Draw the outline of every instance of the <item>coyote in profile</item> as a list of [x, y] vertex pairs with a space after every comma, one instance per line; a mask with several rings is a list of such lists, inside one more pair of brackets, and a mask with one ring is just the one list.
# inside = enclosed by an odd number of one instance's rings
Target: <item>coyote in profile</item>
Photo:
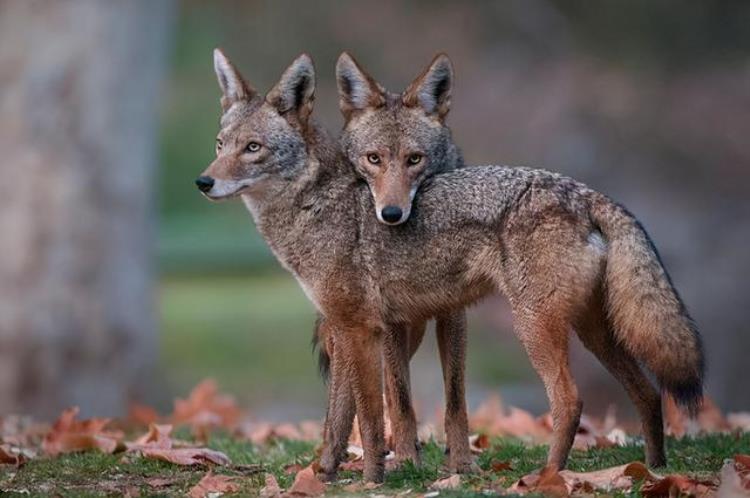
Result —
[[[223, 94], [216, 158], [196, 181], [201, 191], [212, 200], [240, 196], [278, 260], [294, 274], [329, 326], [333, 353], [329, 395], [328, 428], [320, 466], [332, 477], [344, 453], [355, 408], [359, 420], [365, 453], [364, 478], [370, 482], [383, 480], [382, 347], [384, 331], [454, 310], [459, 310], [492, 293], [501, 292], [510, 300], [515, 330], [545, 386], [553, 418], [553, 436], [547, 464], [559, 468], [565, 465], [583, 408], [568, 364], [568, 343], [571, 329], [626, 388], [642, 417], [649, 465], [665, 464], [660, 394], [642, 370], [640, 363], [653, 373], [662, 388], [687, 408], [695, 408], [701, 400], [704, 362], [700, 338], [644, 229], [628, 211], [601, 194], [572, 179], [542, 170], [499, 166], [463, 168], [433, 176], [414, 198], [411, 217], [396, 227], [371, 222], [374, 205], [372, 193], [355, 169], [372, 151], [373, 145], [420, 153], [425, 159], [441, 158], [451, 136], [445, 125], [429, 116], [419, 118], [410, 114], [416, 105], [434, 105], [441, 85], [426, 86], [399, 99], [377, 99], [381, 90], [352, 70], [342, 72], [352, 108], [341, 142], [344, 150], [311, 119], [315, 81], [313, 63], [305, 54], [293, 62], [265, 98], [250, 87], [226, 58], [217, 52], [216, 68]], [[411, 402], [405, 395], [396, 409], [408, 410]]]

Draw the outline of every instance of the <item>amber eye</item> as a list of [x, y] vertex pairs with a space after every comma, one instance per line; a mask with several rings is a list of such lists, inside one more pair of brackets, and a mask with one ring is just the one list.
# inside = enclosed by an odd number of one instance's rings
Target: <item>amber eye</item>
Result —
[[247, 146], [246, 147], [246, 151], [249, 152], [253, 153], [254, 152], [258, 152], [262, 146], [258, 143], [253, 141], [254, 142], [249, 142]]
[[380, 164], [381, 160], [378, 154], [374, 153], [371, 153], [367, 155], [367, 159], [370, 163], [375, 165]]
[[221, 139], [217, 138], [216, 141], [216, 147], [217, 151], [219, 151], [221, 150], [223, 146], [223, 142]]
[[422, 159], [423, 156], [420, 154], [415, 154], [417, 153], [409, 155], [409, 156], [407, 160], [409, 165], [416, 165], [420, 163]]

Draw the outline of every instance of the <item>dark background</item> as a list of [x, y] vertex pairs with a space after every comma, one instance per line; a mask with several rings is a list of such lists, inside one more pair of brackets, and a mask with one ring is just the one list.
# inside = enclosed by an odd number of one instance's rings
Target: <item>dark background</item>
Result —
[[[319, 73], [315, 115], [333, 131], [341, 127], [334, 81], [334, 62], [341, 51], [349, 50], [377, 80], [391, 90], [401, 91], [438, 51], [447, 51], [455, 66], [456, 78], [449, 122], [469, 164], [533, 165], [571, 175], [623, 203], [644, 223], [704, 337], [709, 362], [708, 391], [726, 410], [750, 407], [750, 391], [746, 385], [750, 333], [745, 316], [750, 303], [750, 204], [747, 191], [750, 179], [750, 7], [745, 2], [520, 0], [499, 2], [397, 1], [133, 2], [127, 7], [81, 2], [58, 3], [0, 1], [0, 71], [4, 104], [0, 118], [4, 174], [3, 220], [35, 236], [8, 243], [15, 232], [4, 230], [6, 253], [28, 255], [42, 247], [44, 265], [18, 257], [5, 260], [0, 295], [8, 297], [0, 311], [5, 368], [14, 374], [0, 388], [2, 410], [52, 412], [75, 401], [91, 412], [121, 411], [131, 398], [163, 405], [206, 375], [214, 377], [258, 415], [293, 419], [321, 416], [324, 397], [309, 346], [314, 311], [291, 276], [280, 269], [239, 201], [214, 206], [198, 195], [191, 181], [211, 161], [219, 114], [219, 92], [212, 69], [211, 49], [221, 46], [255, 88], [266, 92], [299, 52], [311, 53]], [[498, 389], [508, 400], [537, 412], [547, 410], [543, 391], [512, 333], [508, 308], [499, 297], [483, 303], [471, 312], [468, 362], [470, 406]], [[110, 232], [96, 235], [97, 226], [110, 226], [108, 206], [121, 201], [110, 190], [123, 181], [124, 202], [134, 203], [124, 227], [141, 235], [141, 241], [121, 259], [106, 259], [80, 278], [59, 251], [72, 261], [85, 252], [68, 239], [60, 246], [44, 234], [68, 232], [65, 218], [48, 223], [52, 213], [98, 213], [98, 222], [79, 225], [76, 233], [112, 241]], [[573, 360], [587, 411], [601, 411], [614, 402], [622, 414], [632, 411], [618, 385], [576, 344]], [[426, 417], [440, 404], [442, 388], [434, 340], [431, 333], [412, 364], [416, 397]], [[128, 288], [103, 304], [104, 314], [68, 302], [68, 292], [51, 293], [47, 274], [58, 274], [61, 266], [70, 269], [52, 285], [99, 300], [102, 289]], [[50, 140], [73, 133], [69, 147], [100, 147], [100, 154], [72, 153], [65, 157], [69, 175], [60, 182], [59, 148], [50, 148]], [[54, 205], [44, 202], [68, 181], [97, 194], [82, 207], [75, 193]], [[110, 117], [92, 123], [91, 108], [107, 109]], [[124, 328], [110, 316], [141, 316]], [[107, 386], [90, 380], [115, 369]], [[70, 77], [50, 77], [51, 66]], [[18, 158], [38, 166], [21, 170]], [[29, 367], [49, 364], [44, 375]], [[49, 397], [46, 388], [68, 393]], [[111, 393], [105, 403], [97, 390]], [[49, 187], [20, 189], [19, 184]], [[124, 293], [141, 299], [122, 300]]]

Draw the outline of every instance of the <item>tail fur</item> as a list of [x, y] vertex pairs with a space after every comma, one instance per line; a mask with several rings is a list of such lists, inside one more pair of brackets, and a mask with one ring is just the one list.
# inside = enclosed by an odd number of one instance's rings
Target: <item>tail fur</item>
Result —
[[625, 209], [603, 196], [595, 196], [591, 203], [591, 213], [593, 220], [603, 233], [608, 243], [605, 283], [608, 316], [617, 338], [634, 357], [645, 365], [656, 377], [663, 389], [692, 414], [696, 413], [702, 401], [705, 364], [701, 337], [671, 281], [650, 238], [639, 222]]
[[321, 327], [325, 319], [320, 315], [318, 315], [314, 327], [312, 341], [312, 346], [313, 352], [318, 351], [318, 370], [325, 384], [328, 382], [330, 371], [330, 357], [327, 350], [325, 342], [325, 338], [322, 337]]

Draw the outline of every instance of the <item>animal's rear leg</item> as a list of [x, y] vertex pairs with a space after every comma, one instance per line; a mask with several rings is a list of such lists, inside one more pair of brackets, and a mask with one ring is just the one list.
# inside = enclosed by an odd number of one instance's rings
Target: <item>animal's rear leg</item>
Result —
[[384, 360], [386, 396], [393, 435], [394, 450], [397, 462], [409, 460], [416, 464], [420, 464], [420, 459], [417, 436], [417, 423], [411, 400], [409, 368], [409, 360], [421, 341], [425, 328], [425, 322], [407, 325], [390, 325], [385, 332], [383, 348], [384, 354]]
[[565, 467], [579, 424], [582, 406], [575, 383], [570, 373], [568, 351], [569, 326], [567, 322], [545, 314], [526, 312], [515, 317], [516, 321], [515, 328], [533, 366], [543, 381], [550, 405], [553, 422], [553, 434], [548, 456], [548, 465], [558, 469]]
[[436, 331], [443, 373], [446, 402], [445, 419], [445, 427], [449, 460], [449, 467], [452, 472], [466, 473], [478, 470], [473, 458], [468, 441], [468, 423], [465, 396], [465, 363], [466, 341], [466, 316], [464, 311], [458, 311], [439, 316], [436, 320]]
[[353, 390], [349, 380], [349, 376], [340, 354], [336, 355], [332, 334], [328, 334], [326, 344], [327, 352], [331, 360], [328, 388], [328, 404], [324, 429], [324, 446], [321, 456], [321, 465], [325, 480], [335, 480], [339, 464], [346, 456], [346, 451], [356, 409]]
[[664, 442], [661, 395], [641, 369], [636, 360], [617, 342], [603, 317], [603, 312], [595, 311], [583, 319], [577, 327], [578, 334], [586, 348], [590, 350], [613, 376], [623, 385], [628, 395], [634, 404], [640, 416], [646, 445], [646, 459], [649, 466], [654, 467], [666, 466]]

